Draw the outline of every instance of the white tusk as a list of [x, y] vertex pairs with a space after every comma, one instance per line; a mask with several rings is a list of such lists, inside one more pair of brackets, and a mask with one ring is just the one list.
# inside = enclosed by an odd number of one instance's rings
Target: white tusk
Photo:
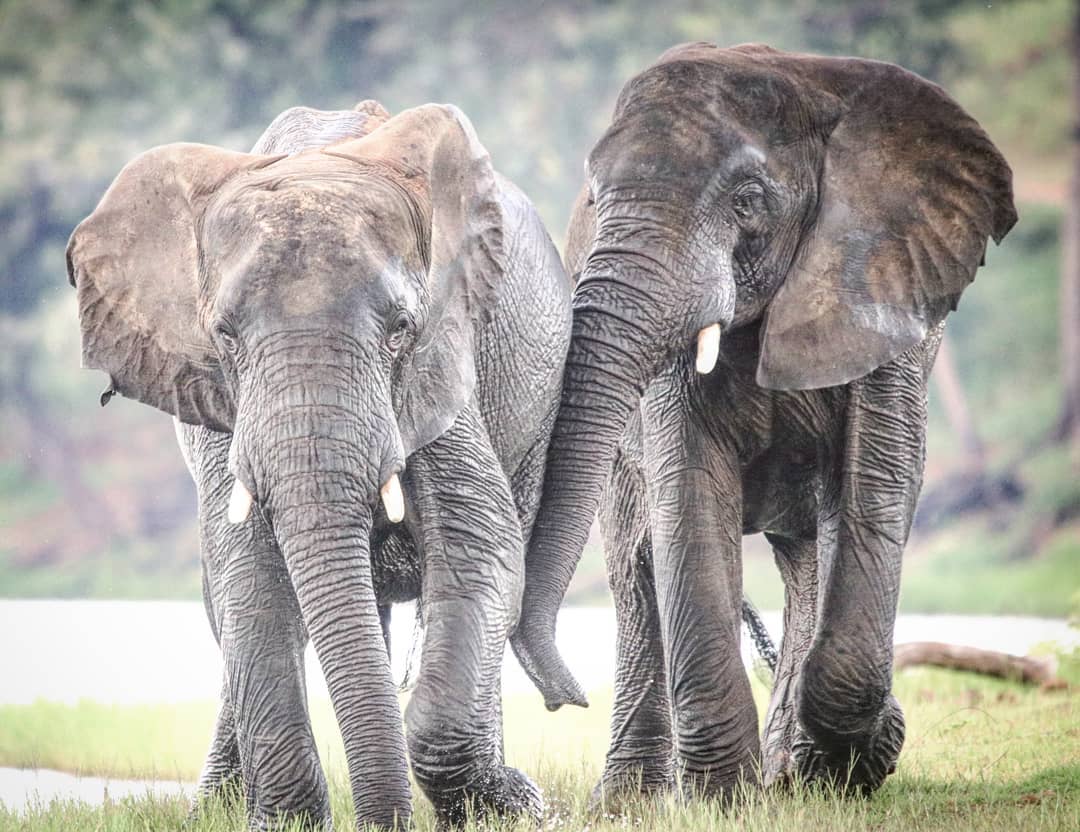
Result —
[[227, 516], [230, 523], [235, 524], [244, 522], [249, 515], [253, 499], [252, 495], [241, 481], [237, 478], [234, 483], [229, 502]]
[[394, 473], [381, 488], [381, 497], [388, 519], [393, 523], [400, 523], [404, 516], [404, 499], [398, 475]]
[[701, 374], [709, 374], [713, 369], [718, 359], [721, 331], [719, 324], [714, 324], [699, 330], [697, 342], [696, 371]]

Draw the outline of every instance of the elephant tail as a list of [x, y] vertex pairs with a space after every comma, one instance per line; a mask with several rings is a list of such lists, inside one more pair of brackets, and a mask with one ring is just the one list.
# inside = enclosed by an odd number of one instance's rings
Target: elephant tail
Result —
[[778, 654], [775, 646], [758, 611], [751, 601], [744, 596], [742, 603], [742, 618], [748, 630], [757, 652], [768, 667], [770, 673], [775, 673], [778, 660]]

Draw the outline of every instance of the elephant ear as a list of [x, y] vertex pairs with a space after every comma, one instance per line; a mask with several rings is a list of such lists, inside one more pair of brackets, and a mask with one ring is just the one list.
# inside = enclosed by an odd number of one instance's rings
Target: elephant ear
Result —
[[572, 284], [576, 286], [596, 236], [596, 214], [594, 201], [587, 185], [580, 190], [573, 206], [566, 233], [565, 258], [564, 266], [571, 277]]
[[776, 389], [807, 389], [837, 385], [865, 375], [918, 343], [953, 309], [984, 258], [988, 237], [999, 243], [1016, 221], [1010, 168], [979, 125], [938, 87], [894, 65], [861, 59], [795, 58], [803, 78], [841, 99], [844, 111], [826, 141], [816, 222], [804, 237], [789, 274], [770, 305], [763, 330], [757, 380], [763, 386]]
[[427, 196], [428, 269], [425, 287], [427, 316], [400, 377], [399, 428], [406, 456], [443, 434], [469, 402], [476, 384], [475, 351], [477, 330], [490, 319], [505, 274], [504, 221], [497, 175], [468, 118], [455, 106], [430, 104], [405, 111], [393, 117], [367, 137], [323, 151], [360, 160], [380, 158], [402, 170], [407, 182], [418, 180]]
[[67, 248], [68, 278], [77, 290], [84, 368], [104, 370], [111, 380], [101, 399], [103, 405], [115, 393], [149, 404], [187, 423], [231, 431], [235, 410], [215, 349], [202, 324], [200, 298], [212, 296], [212, 287], [200, 287], [197, 223], [204, 204], [222, 183], [240, 171], [266, 166], [278, 158], [230, 152], [203, 145], [175, 144], [152, 149], [130, 162], [116, 178], [95, 210], [74, 230]]

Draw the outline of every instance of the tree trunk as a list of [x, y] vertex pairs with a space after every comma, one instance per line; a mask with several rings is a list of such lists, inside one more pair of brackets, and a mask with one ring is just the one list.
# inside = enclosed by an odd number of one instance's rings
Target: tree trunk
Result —
[[911, 642], [897, 645], [894, 652], [894, 670], [921, 665], [927, 665], [965, 671], [1032, 684], [1056, 688], [1060, 683], [1056, 675], [1056, 662], [1052, 657], [1036, 658], [937, 642]]
[[1076, 463], [1080, 467], [1080, 2], [1076, 2], [1069, 46], [1072, 74], [1072, 126], [1070, 138], [1070, 153], [1072, 164], [1062, 229], [1062, 248], [1060, 341], [1064, 397], [1064, 407], [1058, 430], [1058, 438], [1072, 446]]
[[946, 331], [943, 337], [938, 351], [932, 378], [941, 396], [947, 419], [965, 454], [964, 467], [974, 473], [982, 473], [985, 467], [985, 449], [975, 427], [965, 393], [958, 374], [951, 344], [951, 339]]

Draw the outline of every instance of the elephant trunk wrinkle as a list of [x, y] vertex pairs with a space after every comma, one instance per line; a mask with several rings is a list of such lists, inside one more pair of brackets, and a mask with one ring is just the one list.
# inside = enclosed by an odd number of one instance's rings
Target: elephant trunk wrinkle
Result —
[[411, 792], [407, 779], [405, 746], [400, 714], [375, 599], [370, 560], [371, 512], [366, 502], [348, 496], [355, 484], [347, 473], [319, 471], [313, 466], [306, 471], [296, 470], [282, 475], [290, 487], [268, 489], [273, 522], [304, 620], [322, 666], [344, 743], [358, 820], [390, 827], [410, 818]]
[[547, 707], [553, 710], [564, 704], [587, 705], [584, 694], [562, 660], [555, 644], [556, 614], [583, 549], [600, 499], [602, 487], [629, 415], [644, 389], [650, 362], [641, 360], [640, 351], [649, 349], [647, 341], [632, 320], [597, 309], [579, 309], [575, 312], [574, 335], [565, 369], [562, 402], [551, 439], [542, 502], [535, 521], [526, 559], [526, 587], [521, 618], [511, 641], [520, 662], [544, 696]]
[[[264, 342], [234, 433], [236, 468], [247, 471], [281, 549], [303, 620], [322, 666], [344, 742], [358, 821], [388, 827], [408, 822], [412, 808], [402, 721], [375, 597], [370, 552], [370, 534], [381, 488], [404, 468], [404, 455], [385, 380], [348, 341], [330, 345], [294, 338], [274, 341], [281, 349], [272, 355]], [[404, 498], [399, 488], [389, 507], [396, 516], [404, 513]], [[308, 350], [318, 361], [299, 360], [285, 346]]]
[[[283, 374], [279, 366], [294, 355], [286, 351], [276, 355], [277, 366], [268, 366], [264, 360], [258, 363], [255, 381], [245, 393], [234, 441], [236, 469], [249, 472], [244, 484], [257, 495], [261, 504], [270, 502], [272, 489], [284, 490], [297, 502], [356, 502], [374, 506], [382, 490], [388, 493], [382, 500], [389, 514], [404, 515], [404, 495], [393, 484], [405, 466], [404, 451], [387, 383], [371, 360], [355, 354], [355, 344], [347, 342], [345, 347], [333, 346], [332, 353], [346, 365], [305, 364], [294, 372]], [[269, 379], [280, 377], [280, 383], [268, 383]], [[323, 349], [325, 344], [317, 344], [311, 349]], [[270, 351], [263, 349], [261, 355], [265, 359]], [[285, 501], [277, 498], [274, 502], [282, 506]]]

